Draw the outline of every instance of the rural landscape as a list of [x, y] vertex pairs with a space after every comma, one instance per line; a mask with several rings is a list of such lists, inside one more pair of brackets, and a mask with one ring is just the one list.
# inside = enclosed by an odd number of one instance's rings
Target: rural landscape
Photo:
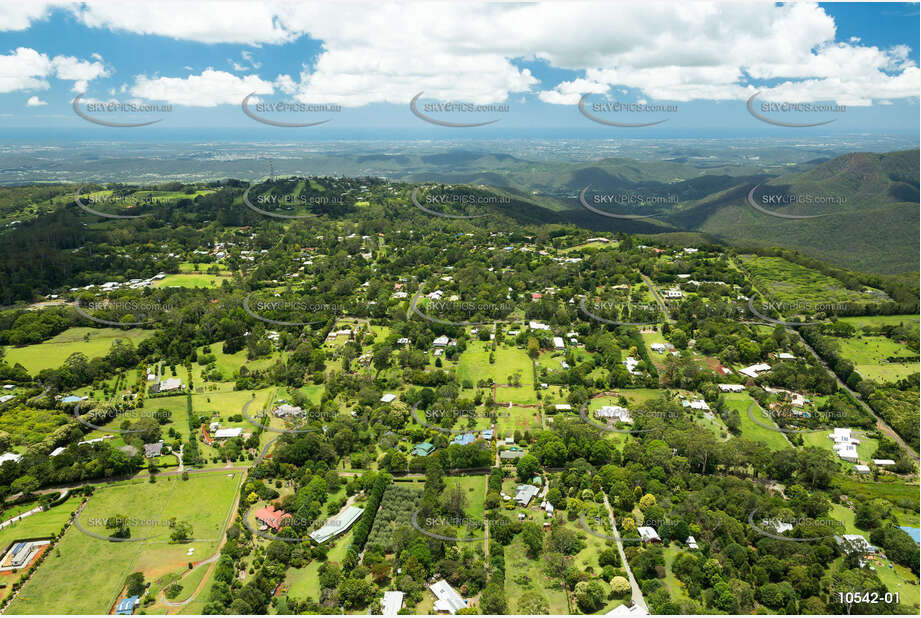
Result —
[[[133, 137], [148, 128], [75, 97], [62, 91], [63, 109], [96, 139], [49, 137], [40, 131], [0, 140], [0, 611], [7, 615], [464, 615], [919, 615], [919, 595], [919, 155], [917, 133], [818, 133], [780, 124], [787, 133], [753, 139], [620, 136], [471, 139], [460, 143], [383, 137], [309, 143], [310, 123], [270, 126], [288, 137], [275, 142]], [[262, 36], [258, 14], [245, 34], [204, 27], [199, 9], [172, 7], [202, 28], [185, 34], [154, 34], [160, 20], [87, 5], [26, 14], [5, 6], [9, 45], [70, 27], [109, 33], [142, 55], [150, 36], [171, 52]], [[438, 130], [471, 132], [452, 115], [432, 124], [419, 94], [400, 107], [405, 116]], [[917, 23], [911, 50], [894, 52], [886, 69], [912, 78], [917, 123]], [[46, 79], [94, 80], [79, 59], [55, 56]], [[0, 74], [1, 97], [46, 91]], [[798, 24], [810, 22], [805, 8], [765, 7]], [[257, 105], [246, 94], [233, 112], [251, 124]], [[590, 122], [582, 94], [566, 104]], [[259, 41], [267, 64], [278, 41]], [[237, 60], [260, 68], [249, 50]]]

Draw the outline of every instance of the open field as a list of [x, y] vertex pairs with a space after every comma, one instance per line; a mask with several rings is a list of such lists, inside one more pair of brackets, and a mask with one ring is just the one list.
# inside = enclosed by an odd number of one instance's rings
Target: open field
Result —
[[227, 280], [229, 281], [229, 277], [202, 273], [188, 273], [186, 274], [170, 274], [161, 279], [154, 282], [151, 287], [180, 287], [189, 288], [202, 287], [206, 288], [219, 287], [222, 281]]
[[[801, 304], [805, 310], [817, 306], [841, 303], [867, 303], [884, 299], [885, 295], [863, 293], [847, 289], [842, 282], [819, 272], [777, 257], [758, 257], [751, 255], [744, 255], [739, 258], [747, 268], [758, 288], [769, 296], [770, 301], [794, 305]], [[788, 317], [797, 314], [792, 307], [789, 312], [783, 312]]]
[[[181, 568], [190, 560], [203, 560], [216, 552], [241, 476], [239, 472], [193, 475], [187, 482], [178, 477], [162, 477], [155, 483], [135, 481], [100, 487], [92, 497], [78, 519], [85, 529], [98, 534], [107, 535], [106, 527], [95, 524], [98, 520], [118, 515], [136, 519], [135, 526], [129, 525], [132, 538], [146, 540], [120, 543], [94, 538], [72, 527], [8, 609], [8, 613], [108, 613], [129, 573], [141, 571], [149, 581]], [[175, 545], [169, 542], [170, 528], [166, 525], [152, 525], [167, 522], [171, 518], [191, 523], [194, 541]], [[190, 557], [186, 552], [190, 547], [195, 549]]]
[[[761, 442], [773, 449], [780, 450], [792, 447], [782, 432], [770, 430], [755, 423], [749, 416], [748, 412], [749, 406], [755, 401], [746, 393], [726, 393], [724, 397], [727, 405], [739, 412], [740, 420], [741, 434], [744, 438]], [[774, 424], [772, 419], [764, 415], [757, 404], [752, 413], [763, 423], [769, 425]]]
[[842, 356], [852, 362], [859, 373], [866, 379], [889, 382], [896, 381], [919, 371], [919, 362], [889, 362], [885, 359], [892, 357], [917, 357], [918, 353], [903, 344], [882, 336], [862, 336], [841, 339], [839, 343]]
[[457, 485], [462, 488], [467, 499], [467, 504], [465, 511], [472, 519], [481, 520], [484, 518], [484, 509], [485, 491], [487, 479], [486, 475], [478, 475], [474, 476], [453, 476], [444, 478], [446, 486], [445, 491]]
[[510, 613], [518, 613], [517, 602], [525, 593], [538, 593], [548, 601], [550, 615], [570, 614], [568, 605], [567, 594], [561, 580], [551, 579], [543, 570], [543, 561], [528, 559], [524, 545], [519, 535], [506, 549], [505, 556], [506, 567], [505, 586], [505, 591], [509, 604]]
[[[320, 590], [318, 578], [319, 567], [323, 563], [318, 560], [313, 560], [306, 566], [300, 569], [290, 569], [285, 580], [288, 590], [288, 595], [293, 598], [302, 599], [311, 598], [315, 601], [319, 600]], [[341, 563], [345, 556], [352, 539], [352, 532], [349, 531], [335, 541], [335, 546], [328, 552], [327, 561], [337, 563]]]
[[33, 376], [42, 370], [60, 367], [71, 354], [79, 352], [86, 355], [90, 359], [103, 356], [108, 353], [115, 339], [130, 339], [135, 345], [152, 334], [150, 330], [134, 329], [71, 327], [45, 342], [21, 347], [5, 347], [5, 360], [11, 365], [20, 364]]

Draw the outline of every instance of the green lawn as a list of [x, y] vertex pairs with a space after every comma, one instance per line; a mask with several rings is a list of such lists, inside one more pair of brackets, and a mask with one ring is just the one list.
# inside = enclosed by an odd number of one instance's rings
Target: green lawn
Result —
[[219, 287], [224, 280], [230, 282], [230, 278], [225, 276], [200, 273], [188, 273], [186, 274], [171, 274], [167, 275], [162, 279], [154, 282], [152, 287], [173, 287], [194, 288], [198, 287], [211, 288]]
[[519, 534], [512, 543], [506, 548], [505, 555], [506, 568], [505, 591], [509, 606], [509, 613], [521, 613], [518, 609], [517, 601], [526, 593], [538, 593], [548, 601], [550, 615], [565, 615], [570, 613], [568, 605], [567, 595], [561, 580], [552, 579], [543, 572], [544, 562], [540, 560], [533, 560], [527, 557]]
[[505, 407], [496, 408], [497, 416], [496, 423], [496, 430], [499, 436], [504, 437], [508, 435], [512, 435], [516, 430], [523, 431], [529, 430], [533, 432], [541, 428], [540, 422], [537, 416], [540, 411], [536, 408], [525, 408], [512, 406], [511, 408]]
[[[876, 572], [879, 578], [889, 591], [900, 595], [900, 604], [914, 609], [917, 614], [919, 607], [919, 586], [915, 583], [919, 579], [908, 568], [886, 560], [876, 565]], [[893, 568], [889, 568], [891, 564]]]
[[[287, 574], [286, 583], [288, 590], [288, 596], [296, 599], [303, 600], [309, 597], [315, 601], [319, 600], [320, 590], [318, 578], [319, 568], [322, 563], [318, 560], [314, 560], [306, 566], [300, 569], [290, 569]], [[328, 554], [327, 560], [336, 563], [341, 563], [345, 556], [352, 539], [352, 532], [350, 531], [336, 540], [335, 544]]]
[[903, 344], [882, 336], [861, 336], [841, 339], [839, 343], [842, 356], [853, 363], [857, 371], [866, 379], [889, 382], [896, 381], [919, 371], [919, 362], [891, 363], [885, 360], [890, 357], [917, 357], [918, 353]]
[[477, 475], [473, 476], [457, 476], [445, 477], [445, 482], [446, 486], [445, 491], [449, 488], [459, 485], [464, 489], [464, 492], [467, 497], [467, 506], [464, 511], [473, 519], [481, 522], [484, 517], [484, 510], [485, 490], [487, 478], [485, 475]]
[[4, 358], [12, 366], [19, 362], [30, 374], [35, 375], [43, 369], [55, 369], [61, 366], [70, 355], [78, 352], [86, 355], [90, 359], [103, 356], [108, 353], [115, 339], [130, 339], [136, 345], [151, 335], [151, 331], [139, 329], [97, 328], [85, 327], [71, 327], [45, 342], [21, 347], [8, 346], [4, 348]]
[[[103, 614], [109, 611], [129, 573], [142, 571], [149, 581], [180, 569], [190, 561], [201, 560], [211, 556], [216, 550], [241, 478], [241, 472], [215, 473], [192, 475], [187, 482], [177, 477], [162, 477], [155, 483], [135, 481], [99, 487], [80, 516], [81, 525], [93, 532], [106, 534], [105, 527], [93, 525], [95, 519], [121, 515], [139, 520], [131, 530], [133, 538], [152, 537], [146, 541], [117, 543], [91, 537], [72, 526], [52, 554], [30, 580], [7, 611], [12, 614], [39, 614], [70, 613]], [[183, 544], [168, 543], [169, 526], [150, 525], [174, 518], [192, 523], [194, 542]], [[185, 554], [190, 547], [195, 549], [192, 557]]]
[[[754, 401], [747, 393], [724, 393], [726, 404], [739, 412], [741, 433], [744, 438], [761, 442], [775, 450], [790, 448], [790, 444], [782, 432], [770, 430], [755, 423], [748, 414], [748, 409]], [[754, 417], [764, 424], [769, 425], [774, 424], [772, 419], [768, 418], [756, 405], [753, 411]]]

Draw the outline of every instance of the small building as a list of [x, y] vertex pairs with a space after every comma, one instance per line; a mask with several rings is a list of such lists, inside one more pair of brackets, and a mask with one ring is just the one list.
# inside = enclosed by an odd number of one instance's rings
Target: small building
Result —
[[342, 533], [349, 529], [362, 514], [364, 510], [363, 508], [354, 506], [348, 506], [335, 517], [330, 519], [319, 529], [310, 534], [310, 538], [319, 544]]
[[639, 372], [635, 370], [640, 361], [632, 357], [627, 357], [623, 362], [627, 369], [630, 374], [635, 375], [639, 375]]
[[661, 354], [665, 352], [667, 348], [664, 343], [653, 343], [649, 346], [651, 350]]
[[869, 474], [870, 470], [869, 466], [862, 464], [858, 464], [854, 466], [855, 471], [861, 474]]
[[438, 337], [434, 340], [432, 345], [435, 347], [440, 347], [442, 348], [447, 346], [450, 340], [447, 336], [442, 335]]
[[539, 487], [532, 485], [520, 485], [516, 487], [516, 493], [514, 500], [522, 507], [527, 507], [531, 500], [539, 491]]
[[9, 462], [19, 462], [22, 457], [20, 454], [12, 452], [7, 452], [0, 455], [0, 465]]
[[700, 399], [689, 401], [682, 401], [682, 407], [690, 407], [691, 409], [698, 410], [709, 411], [710, 409], [708, 405], [704, 400]]
[[671, 299], [676, 299], [683, 298], [684, 294], [682, 291], [676, 288], [671, 288], [663, 291], [665, 297]]
[[847, 461], [856, 462], [858, 459], [857, 445], [862, 441], [851, 437], [851, 428], [835, 428], [833, 433], [827, 436], [833, 440], [833, 449], [840, 458]]
[[745, 375], [751, 378], [757, 378], [760, 373], [768, 371], [771, 369], [770, 365], [764, 363], [761, 363], [753, 365], [738, 370], [741, 374]]
[[796, 359], [796, 356], [792, 354], [786, 352], [782, 352], [777, 354], [777, 358], [781, 360], [792, 360]]
[[520, 458], [524, 456], [524, 451], [518, 450], [504, 450], [499, 453], [500, 460], [514, 460]]
[[12, 400], [16, 398], [15, 397], [14, 395], [2, 395], [4, 396], [0, 396], [0, 404], [2, 404]]
[[276, 417], [283, 418], [302, 416], [305, 412], [301, 407], [288, 404], [282, 404], [275, 408], [273, 413]]
[[427, 456], [432, 453], [435, 449], [434, 445], [428, 442], [424, 442], [414, 446], [411, 452], [412, 456], [421, 457]]
[[144, 444], [144, 454], [145, 458], [159, 457], [161, 454], [164, 444], [163, 440], [153, 443]]
[[632, 423], [633, 420], [629, 410], [621, 406], [615, 405], [603, 406], [594, 413], [600, 418], [611, 419], [626, 423]]
[[895, 461], [891, 459], [872, 459], [873, 462], [876, 466], [881, 467], [890, 466], [895, 465]]
[[482, 436], [484, 440], [490, 441], [493, 439], [494, 435], [494, 431], [491, 429], [487, 429], [482, 431]]
[[119, 601], [116, 607], [116, 615], [132, 615], [135, 609], [139, 604], [139, 596], [135, 595], [136, 596], [131, 596]]
[[661, 543], [661, 539], [654, 528], [647, 526], [641, 526], [637, 527], [637, 531], [640, 535], [644, 543]]
[[557, 412], [564, 411], [571, 411], [573, 407], [569, 404], [555, 404], [554, 407]]
[[213, 438], [216, 440], [224, 440], [228, 439], [241, 437], [243, 433], [243, 428], [239, 427], [234, 428], [223, 428], [219, 429], [213, 433]]
[[466, 433], [455, 436], [450, 444], [467, 445], [472, 444], [476, 440], [476, 436], [472, 433]]
[[531, 320], [529, 323], [529, 328], [532, 330], [550, 330], [549, 325], [539, 322]]
[[254, 515], [255, 519], [270, 528], [277, 531], [281, 529], [285, 524], [285, 520], [291, 518], [291, 515], [282, 510], [276, 508], [271, 504], [256, 511]]
[[555, 349], [558, 350], [562, 350], [566, 347], [565, 346], [564, 342], [562, 338], [563, 337], [555, 336], [553, 338], [553, 344]]
[[386, 393], [381, 397], [380, 402], [385, 403], [390, 403], [394, 401], [398, 397], [394, 394], [390, 393]]
[[690, 549], [699, 549], [698, 545], [695, 538], [693, 536], [689, 536], [686, 541], [686, 543]]
[[404, 593], [400, 591], [385, 591], [381, 602], [382, 614], [384, 616], [396, 616], [402, 607]]
[[744, 385], [738, 384], [723, 383], [718, 385], [719, 390], [723, 392], [731, 392], [738, 393], [743, 392], [745, 388]]
[[165, 380], [162, 380], [150, 389], [155, 393], [175, 392], [182, 389], [183, 385], [180, 378], [169, 378]]
[[467, 607], [467, 602], [443, 579], [429, 586], [436, 599], [433, 609], [439, 612], [446, 612], [453, 615], [459, 610]]
[[860, 567], [865, 566], [866, 562], [865, 558], [877, 554], [877, 548], [873, 545], [864, 537], [858, 534], [846, 534], [839, 536], [834, 536], [835, 540], [845, 553], [850, 555], [855, 553], [858, 557], [858, 563]]

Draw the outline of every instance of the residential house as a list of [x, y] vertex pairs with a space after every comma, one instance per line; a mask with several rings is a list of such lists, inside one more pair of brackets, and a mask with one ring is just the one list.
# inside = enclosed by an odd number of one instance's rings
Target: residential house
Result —
[[467, 607], [467, 602], [443, 579], [430, 586], [430, 589], [437, 599], [434, 604], [433, 609], [438, 612], [446, 612], [453, 615], [458, 611]]
[[661, 543], [661, 539], [654, 528], [647, 526], [641, 526], [636, 528], [638, 533], [639, 533], [641, 538], [644, 543]]

